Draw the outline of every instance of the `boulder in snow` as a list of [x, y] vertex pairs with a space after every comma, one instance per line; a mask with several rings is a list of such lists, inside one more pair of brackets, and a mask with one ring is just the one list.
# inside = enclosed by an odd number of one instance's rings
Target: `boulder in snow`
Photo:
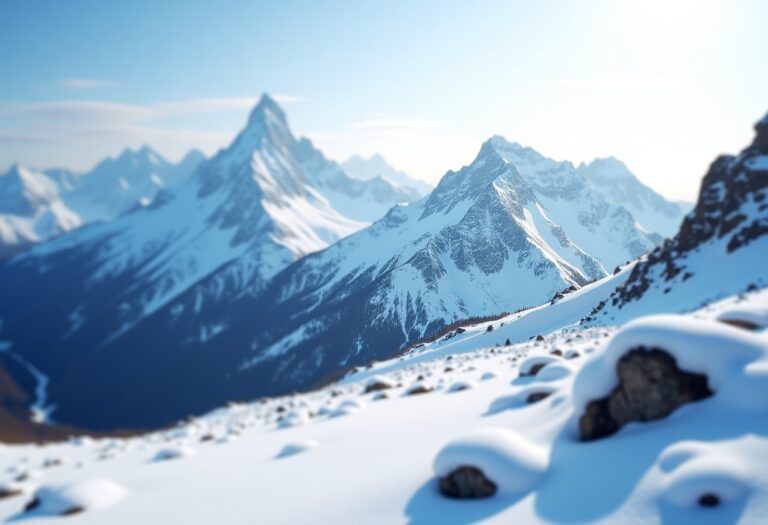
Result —
[[526, 493], [534, 489], [545, 471], [548, 463], [546, 451], [514, 431], [501, 428], [487, 428], [474, 431], [449, 443], [441, 449], [434, 461], [433, 467], [436, 474], [441, 480], [440, 487], [444, 494], [450, 497], [478, 497], [489, 496], [497, 492], [505, 495]]
[[705, 375], [680, 370], [673, 356], [661, 349], [639, 347], [629, 351], [618, 360], [617, 373], [620, 382], [607, 397], [590, 401], [579, 421], [580, 437], [584, 442], [612, 435], [626, 424], [633, 421], [650, 421], [664, 418], [684, 404], [703, 399], [712, 395]]
[[396, 386], [396, 382], [382, 376], [375, 376], [367, 383], [364, 392], [366, 394], [392, 388]]

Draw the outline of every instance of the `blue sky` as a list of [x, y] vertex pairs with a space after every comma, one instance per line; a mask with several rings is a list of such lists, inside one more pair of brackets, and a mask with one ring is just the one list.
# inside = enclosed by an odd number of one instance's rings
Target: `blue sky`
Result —
[[576, 162], [610, 154], [622, 159], [641, 179], [672, 198], [694, 199], [701, 176], [717, 153], [738, 150], [751, 139], [751, 125], [768, 110], [768, 72], [762, 56], [768, 48], [768, 2], [760, 0], [725, 1], [692, 0], [470, 1], [217, 1], [26, 1], [0, 3], [0, 70], [0, 169], [17, 161], [39, 167], [60, 166], [83, 169], [125, 147], [148, 143], [173, 160], [195, 145], [209, 154], [228, 143], [246, 120], [249, 108], [264, 90], [283, 103], [295, 132], [310, 137], [328, 156], [341, 160], [352, 154], [380, 152], [396, 166], [430, 182], [471, 161], [483, 140], [494, 134], [531, 146], [547, 155]]

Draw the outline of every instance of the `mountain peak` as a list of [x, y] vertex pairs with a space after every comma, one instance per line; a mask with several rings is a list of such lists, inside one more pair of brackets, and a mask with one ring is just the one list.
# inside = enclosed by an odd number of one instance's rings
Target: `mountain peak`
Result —
[[287, 120], [284, 112], [277, 102], [268, 94], [263, 93], [258, 103], [251, 113], [249, 120], [249, 127], [254, 124], [267, 124], [271, 122], [275, 122], [287, 128]]
[[768, 153], [768, 113], [761, 120], [756, 123], [754, 127], [756, 134], [755, 138], [751, 146], [761, 152]]

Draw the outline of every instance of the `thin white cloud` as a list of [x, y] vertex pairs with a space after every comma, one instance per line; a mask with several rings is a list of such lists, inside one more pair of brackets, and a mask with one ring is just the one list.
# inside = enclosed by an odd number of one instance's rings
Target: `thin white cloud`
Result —
[[351, 124], [349, 127], [353, 129], [364, 130], [400, 130], [413, 129], [436, 128], [442, 125], [440, 122], [420, 119], [398, 118], [379, 118], [373, 119], [365, 120]]
[[150, 105], [149, 107], [154, 108], [168, 114], [182, 114], [197, 113], [214, 112], [236, 110], [248, 110], [254, 107], [258, 102], [258, 97], [229, 97], [223, 98], [192, 99], [184, 101], [162, 102]]
[[110, 80], [87, 78], [67, 78], [59, 81], [60, 86], [66, 89], [74, 91], [79, 91], [109, 87], [113, 87], [119, 84]]
[[666, 77], [650, 75], [626, 75], [620, 76], [567, 79], [559, 82], [557, 86], [565, 88], [590, 90], [590, 91], [613, 92], [627, 94], [636, 94], [668, 91], [678, 89], [684, 86], [683, 82], [677, 79]]
[[304, 102], [309, 99], [306, 97], [294, 95], [284, 94], [276, 94], [271, 96], [275, 101], [281, 104], [289, 104], [293, 103]]
[[25, 103], [11, 102], [0, 103], [0, 116], [40, 120], [53, 124], [86, 124], [96, 122], [115, 122], [156, 118], [163, 114], [159, 111], [148, 106], [134, 105], [100, 101], [50, 101]]

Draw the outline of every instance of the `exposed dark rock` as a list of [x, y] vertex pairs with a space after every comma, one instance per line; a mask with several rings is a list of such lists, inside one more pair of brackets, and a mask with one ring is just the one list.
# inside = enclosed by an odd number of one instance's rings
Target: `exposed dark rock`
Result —
[[632, 421], [642, 422], [662, 419], [684, 404], [703, 399], [712, 395], [706, 375], [681, 371], [673, 357], [663, 350], [656, 348], [647, 349], [640, 347], [629, 351], [620, 358], [617, 364], [617, 374], [620, 382], [608, 397], [591, 401], [579, 421], [579, 430], [582, 441], [589, 441], [609, 436], [615, 433], [626, 424]]
[[563, 354], [562, 350], [558, 349], [555, 349], [550, 352], [552, 355], [561, 356], [562, 358]]
[[[722, 155], [712, 163], [703, 179], [698, 200], [694, 209], [685, 217], [675, 238], [666, 240], [635, 266], [626, 282], [612, 294], [612, 305], [620, 307], [641, 297], [651, 288], [654, 268], [660, 268], [664, 281], [670, 281], [682, 272], [682, 282], [694, 276], [685, 266], [685, 256], [708, 241], [727, 238], [726, 250], [731, 253], [768, 234], [768, 205], [762, 204], [768, 194], [768, 171], [750, 162], [755, 157], [768, 154], [768, 115], [755, 126], [756, 136], [752, 144], [737, 156]], [[589, 316], [593, 316], [606, 305], [601, 302]], [[758, 213], [747, 212], [755, 203], [759, 203]], [[665, 287], [664, 294], [671, 288]]]
[[532, 404], [547, 398], [551, 395], [551, 392], [532, 392], [526, 397], [526, 401], [528, 404]]
[[419, 384], [414, 386], [407, 390], [406, 395], [412, 396], [413, 395], [418, 395], [428, 393], [433, 391], [433, 388], [427, 385]]
[[40, 506], [41, 502], [39, 498], [35, 497], [27, 503], [24, 508], [24, 512], [28, 512], [35, 509]]
[[440, 492], [447, 497], [459, 499], [471, 499], [486, 498], [494, 495], [497, 491], [497, 487], [495, 483], [487, 478], [481, 470], [477, 468], [469, 466], [463, 466], [456, 469], [447, 475], [439, 479], [439, 484]]
[[77, 514], [79, 514], [85, 511], [85, 508], [81, 506], [74, 506], [65, 510], [60, 514], [63, 516], [69, 516]]
[[24, 492], [20, 488], [0, 487], [0, 500], [17, 496], [22, 494]]
[[373, 381], [367, 385], [364, 390], [364, 394], [367, 394], [373, 392], [385, 390], [393, 387], [392, 383], [381, 381]]
[[520, 377], [529, 377], [536, 376], [540, 370], [544, 368], [548, 363], [544, 362], [540, 363], [537, 363], [531, 366], [527, 374], [522, 372], [520, 373]]
[[706, 493], [699, 497], [698, 503], [702, 507], [711, 508], [719, 506], [720, 502], [720, 498], [716, 494], [710, 493]]
[[487, 329], [485, 330], [488, 332], [490, 332], [494, 330], [493, 325], [488, 325]]
[[537, 335], [535, 339], [538, 342], [544, 341], [544, 337], [541, 335]]

